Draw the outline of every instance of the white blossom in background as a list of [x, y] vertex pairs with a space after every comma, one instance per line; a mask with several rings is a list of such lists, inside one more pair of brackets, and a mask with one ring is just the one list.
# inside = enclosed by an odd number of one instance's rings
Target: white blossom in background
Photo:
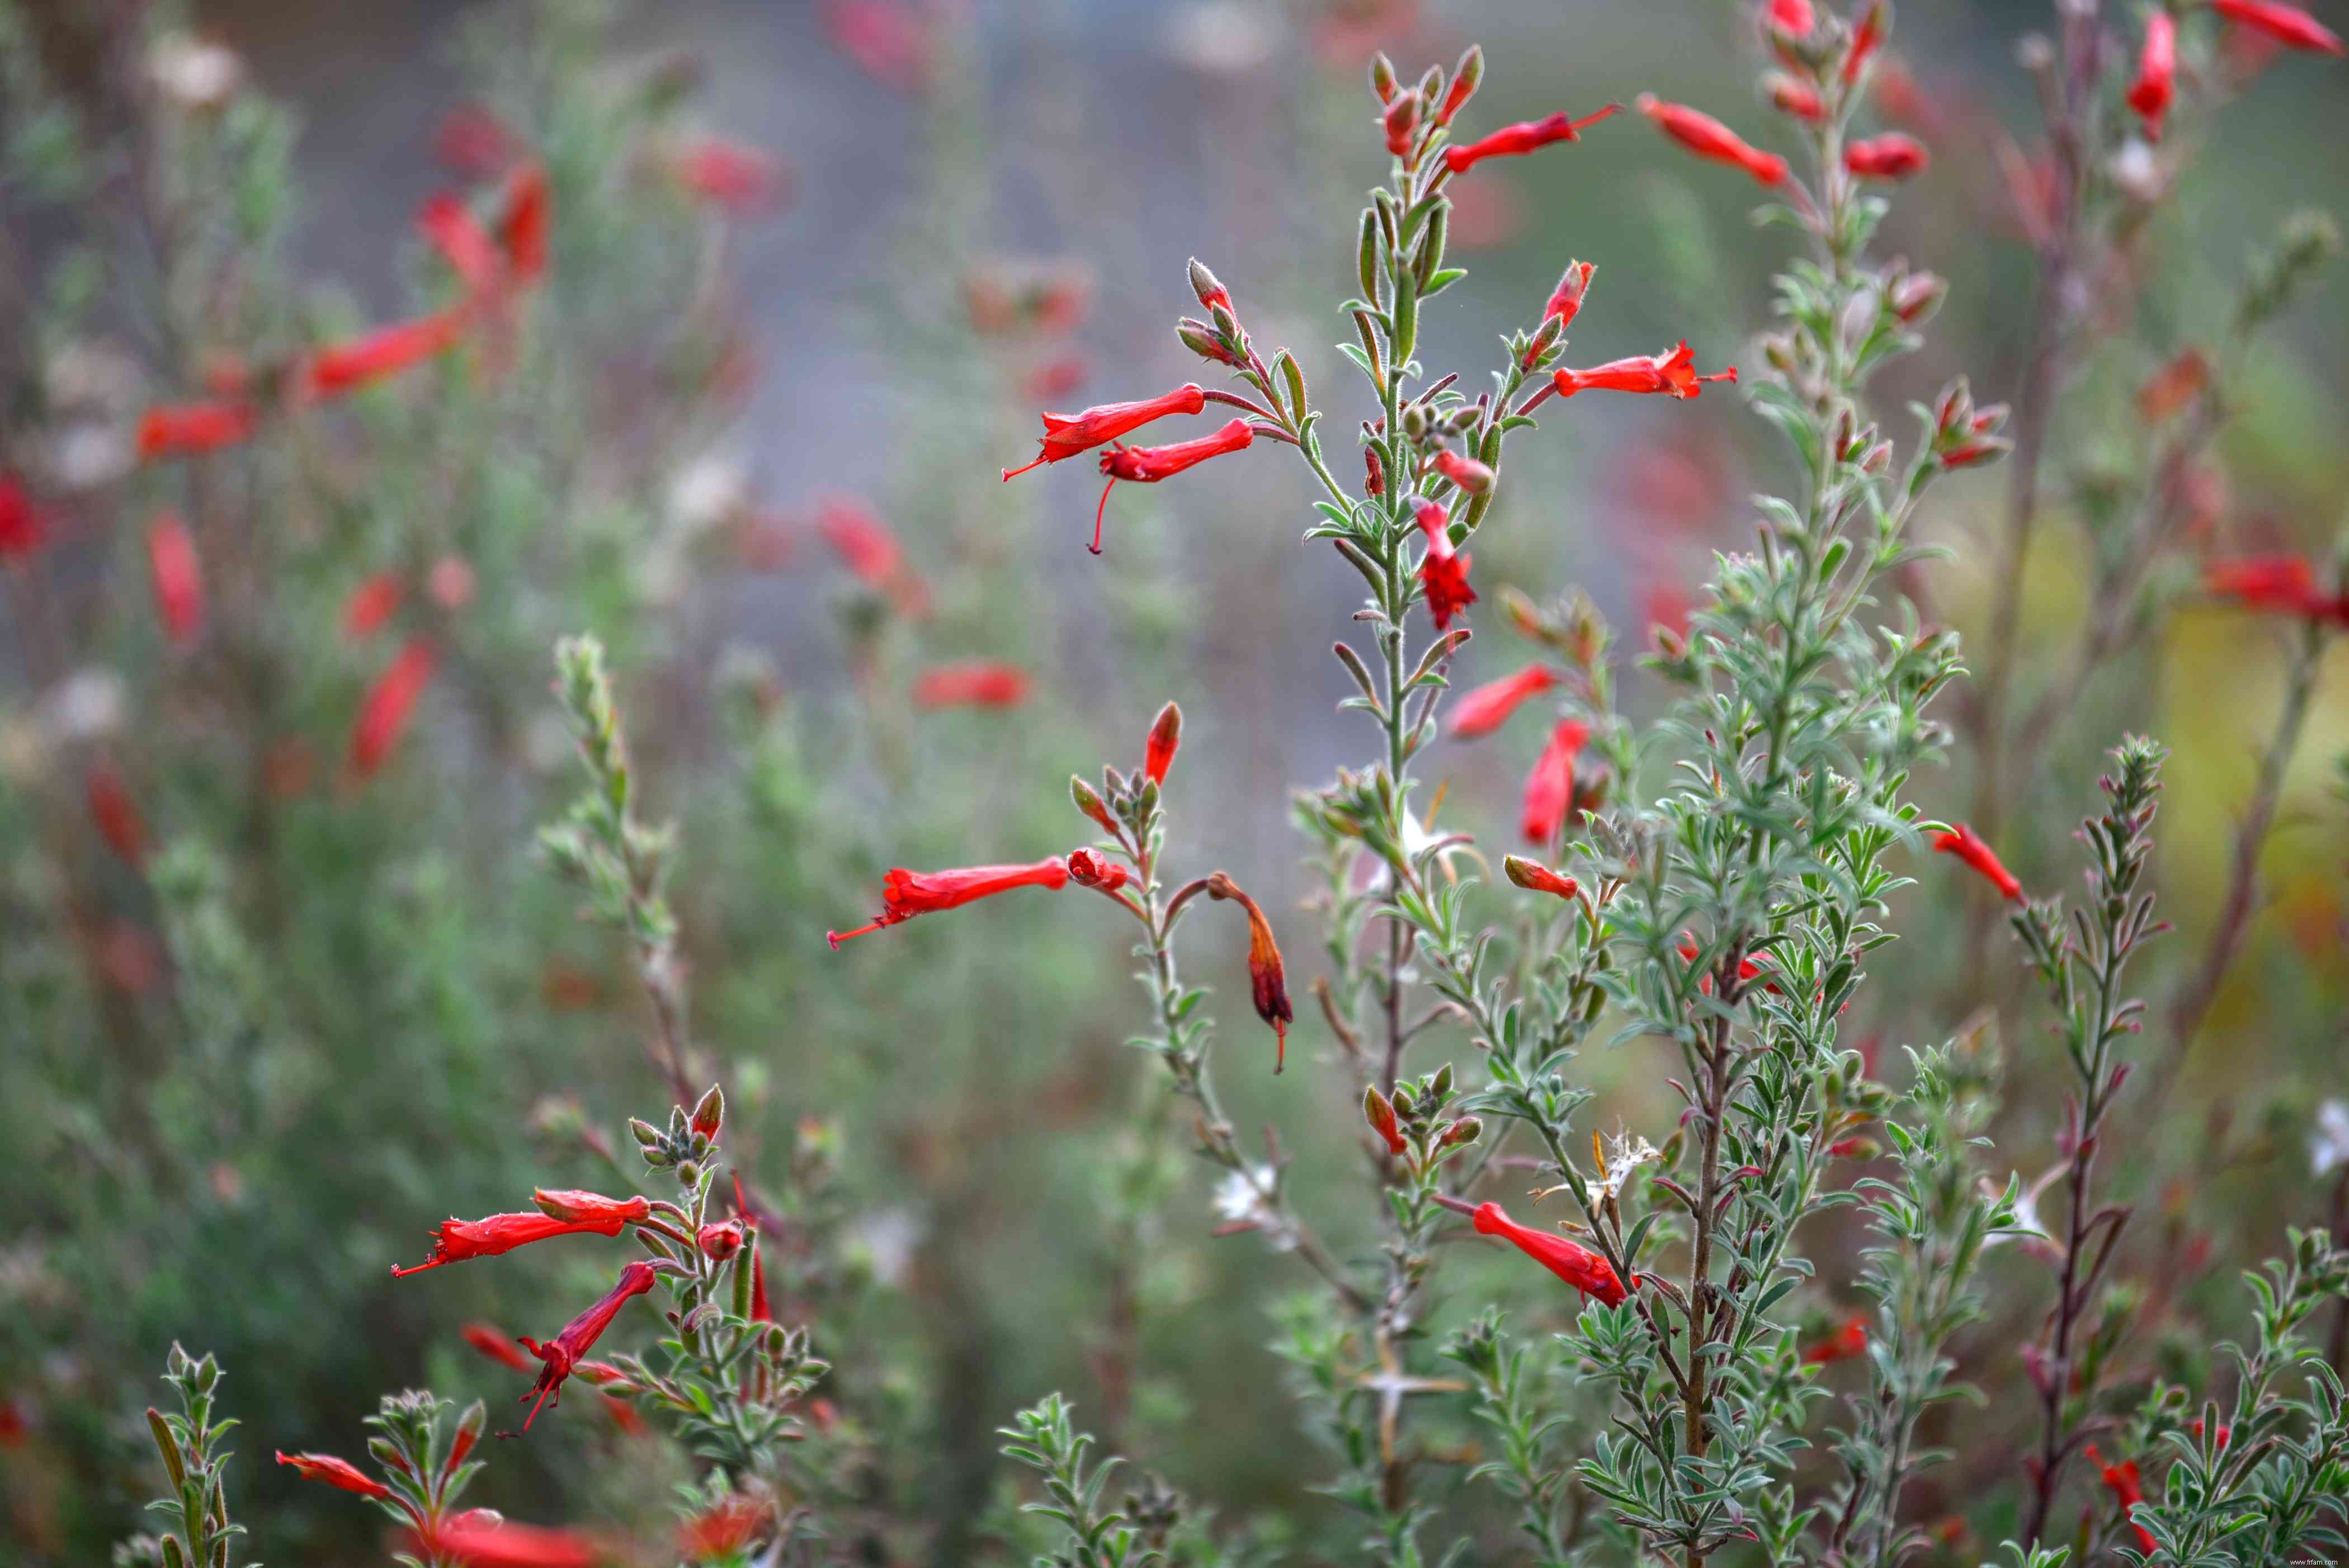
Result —
[[1269, 1166], [1260, 1164], [1228, 1173], [1217, 1187], [1213, 1204], [1229, 1230], [1247, 1229], [1260, 1233], [1276, 1251], [1292, 1251], [1299, 1243], [1294, 1225], [1273, 1205], [1270, 1196], [1275, 1190], [1277, 1172]]
[[2349, 1165], [2349, 1103], [2338, 1099], [2323, 1101], [2316, 1113], [2315, 1127], [2309, 1140], [2309, 1145], [2313, 1175], [2320, 1177], [2337, 1168]]

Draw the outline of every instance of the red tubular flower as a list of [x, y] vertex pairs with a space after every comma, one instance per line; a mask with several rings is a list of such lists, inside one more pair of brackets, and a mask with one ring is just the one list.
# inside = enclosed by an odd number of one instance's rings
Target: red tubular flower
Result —
[[752, 1283], [750, 1320], [753, 1322], [773, 1321], [764, 1276], [762, 1254], [754, 1243], [751, 1261]]
[[1089, 548], [1093, 554], [1101, 553], [1101, 532], [1107, 499], [1115, 482], [1122, 480], [1136, 482], [1157, 482], [1216, 456], [1247, 449], [1253, 440], [1253, 429], [1246, 419], [1236, 418], [1209, 436], [1158, 447], [1117, 448], [1102, 455], [1099, 468], [1109, 479], [1097, 509], [1096, 528]]
[[205, 596], [201, 565], [190, 531], [176, 512], [167, 510], [156, 513], [148, 529], [149, 555], [159, 615], [171, 642], [183, 646], [193, 640], [204, 617]]
[[1029, 696], [1031, 682], [1026, 672], [1013, 665], [989, 663], [967, 663], [936, 666], [920, 674], [911, 689], [914, 706], [926, 710], [952, 707], [1012, 707], [1022, 704]]
[[2211, 10], [2230, 22], [2239, 25], [2290, 47], [2340, 56], [2345, 52], [2342, 39], [2303, 10], [2270, 0], [2208, 0]]
[[1437, 451], [1432, 460], [1433, 469], [1468, 495], [1483, 495], [1491, 490], [1495, 477], [1491, 468], [1481, 462], [1444, 449]]
[[2302, 558], [2276, 555], [2210, 562], [2203, 568], [2205, 590], [2217, 596], [2233, 600], [2248, 608], [2308, 617], [2349, 618], [2349, 605], [2319, 591], [2313, 564]]
[[1684, 339], [1669, 353], [1616, 360], [1584, 371], [1562, 366], [1552, 373], [1553, 385], [1558, 397], [1568, 397], [1580, 391], [1598, 389], [1639, 394], [1661, 394], [1685, 400], [1699, 397], [1702, 384], [1714, 381], [1737, 382], [1735, 367], [1701, 376], [1692, 371], [1692, 353]]
[[1544, 319], [1557, 318], [1561, 332], [1570, 325], [1580, 308], [1595, 271], [1595, 264], [1574, 260], [1569, 263], [1558, 284], [1545, 304]]
[[2147, 13], [2137, 72], [2127, 92], [2127, 103], [2143, 119], [2147, 140], [2158, 141], [2162, 133], [2164, 121], [2174, 98], [2177, 57], [2175, 20], [2168, 11], [2158, 6]]
[[1795, 37], [1807, 37], [1816, 28], [1816, 15], [1810, 0], [1767, 0], [1763, 9], [1766, 25], [1781, 33]]
[[417, 224], [430, 244], [440, 253], [470, 294], [484, 294], [498, 282], [504, 264], [495, 244], [467, 205], [452, 195], [440, 192], [429, 200], [417, 217]]
[[1628, 1292], [1604, 1257], [1562, 1235], [1522, 1225], [1511, 1219], [1496, 1202], [1483, 1202], [1473, 1211], [1474, 1228], [1480, 1233], [1502, 1237], [1568, 1284], [1611, 1307], [1628, 1299]]
[[1505, 856], [1504, 868], [1510, 882], [1522, 889], [1548, 893], [1564, 900], [1574, 900], [1578, 891], [1577, 882], [1534, 861], [1515, 855]]
[[1622, 106], [1612, 103], [1579, 120], [1572, 119], [1562, 110], [1537, 121], [1521, 122], [1503, 128], [1474, 142], [1450, 146], [1443, 151], [1447, 170], [1456, 177], [1488, 157], [1525, 155], [1555, 142], [1578, 140], [1582, 129], [1615, 114]]
[[346, 599], [342, 618], [344, 637], [352, 642], [363, 641], [382, 626], [398, 610], [404, 598], [404, 583], [397, 573], [386, 572], [372, 575], [357, 587]]
[[335, 1456], [313, 1453], [289, 1455], [281, 1449], [274, 1454], [278, 1464], [293, 1466], [303, 1479], [318, 1481], [375, 1500], [387, 1500], [392, 1495], [388, 1486], [367, 1476], [348, 1461]]
[[25, 558], [38, 550], [46, 541], [47, 531], [44, 517], [15, 473], [0, 472], [0, 561]]
[[1764, 187], [1775, 187], [1785, 181], [1789, 166], [1784, 158], [1762, 151], [1743, 139], [1720, 120], [1693, 108], [1656, 98], [1653, 95], [1641, 95], [1636, 106], [1674, 140], [1703, 158], [1740, 167]]
[[854, 576], [869, 587], [888, 594], [902, 614], [916, 617], [926, 610], [926, 592], [919, 579], [906, 568], [902, 549], [893, 534], [863, 503], [847, 498], [831, 497], [818, 505], [816, 528]]
[[756, 1499], [741, 1493], [730, 1493], [679, 1524], [676, 1537], [678, 1554], [689, 1563], [736, 1559], [761, 1538], [771, 1515], [769, 1509]]
[[1069, 865], [1056, 855], [1029, 865], [992, 865], [923, 873], [893, 867], [884, 878], [884, 912], [869, 924], [846, 933], [827, 933], [829, 943], [834, 948], [846, 940], [895, 924], [922, 914], [948, 910], [971, 902], [1023, 887], [1037, 886], [1058, 892], [1069, 881]]
[[1091, 407], [1075, 415], [1042, 413], [1045, 433], [1040, 439], [1040, 456], [1022, 467], [1001, 471], [1005, 480], [1040, 466], [1066, 459], [1118, 438], [1156, 419], [1176, 414], [1195, 415], [1205, 408], [1204, 392], [1196, 384], [1185, 384], [1158, 397]]
[[[1702, 950], [1692, 934], [1683, 931], [1675, 942], [1675, 950], [1684, 961], [1694, 965]], [[1762, 967], [1753, 960], [1741, 960], [1738, 968], [1738, 978], [1741, 983], [1749, 982], [1762, 975]], [[1709, 975], [1700, 982], [1700, 990], [1710, 995], [1713, 985]], [[1780, 988], [1774, 983], [1765, 983], [1766, 988], [1775, 995]]]
[[1252, 985], [1252, 1001], [1260, 1018], [1275, 1030], [1277, 1042], [1276, 1076], [1284, 1069], [1286, 1028], [1295, 1017], [1286, 989], [1284, 964], [1271, 928], [1258, 903], [1220, 870], [1206, 879], [1206, 890], [1211, 899], [1241, 903], [1250, 926], [1247, 965]]
[[1076, 849], [1067, 856], [1070, 878], [1084, 886], [1112, 893], [1122, 888], [1131, 879], [1125, 868], [1087, 849]]
[[491, 1324], [477, 1321], [464, 1326], [460, 1332], [467, 1343], [481, 1355], [517, 1372], [534, 1373], [535, 1364], [512, 1337]]
[[1164, 705], [1154, 721], [1145, 743], [1144, 774], [1154, 782], [1163, 785], [1179, 748], [1182, 717], [1178, 705], [1170, 701]]
[[1528, 842], [1543, 846], [1556, 840], [1563, 826], [1573, 797], [1574, 760], [1588, 737], [1588, 727], [1573, 719], [1559, 720], [1528, 775], [1525, 786], [1520, 827]]
[[2002, 865], [1990, 847], [1965, 824], [1959, 824], [1951, 830], [1934, 833], [1933, 848], [1939, 852], [1953, 854], [1995, 886], [2005, 900], [2020, 900], [2023, 895], [2022, 884]]
[[541, 1408], [551, 1402], [559, 1404], [559, 1388], [582, 1357], [607, 1327], [630, 1298], [651, 1291], [657, 1274], [652, 1263], [640, 1259], [626, 1264], [615, 1285], [600, 1300], [569, 1322], [554, 1341], [542, 1343], [524, 1336], [520, 1343], [545, 1364], [532, 1392], [537, 1396], [523, 1426], [526, 1431]]
[[2165, 423], [2187, 407], [2209, 386], [2210, 365], [2197, 347], [2186, 346], [2140, 385], [2135, 400], [2140, 416], [2150, 424]]
[[1452, 620], [1477, 600], [1467, 578], [1471, 559], [1467, 554], [1455, 552], [1450, 539], [1448, 511], [1441, 505], [1422, 498], [1414, 503], [1415, 518], [1427, 541], [1419, 573], [1432, 617], [1438, 631], [1447, 629]]
[[431, 679], [437, 664], [437, 650], [431, 643], [420, 637], [410, 640], [364, 697], [352, 735], [348, 759], [355, 773], [364, 779], [377, 772], [396, 748], [411, 717], [416, 704]]
[[85, 801], [102, 839], [127, 863], [136, 868], [143, 863], [147, 832], [140, 814], [119, 774], [110, 764], [101, 761], [92, 766], [85, 778]]
[[138, 431], [138, 450], [141, 460], [174, 456], [202, 454], [241, 443], [254, 435], [257, 417], [252, 405], [240, 401], [218, 401], [150, 407], [142, 416]]
[[332, 397], [397, 375], [447, 351], [459, 341], [466, 324], [466, 312], [453, 309], [379, 328], [352, 340], [318, 349], [304, 366], [303, 384], [315, 397]]
[[1465, 740], [1479, 738], [1498, 729], [1526, 700], [1561, 684], [1561, 677], [1545, 665], [1532, 664], [1512, 675], [1478, 686], [1464, 694], [1454, 706], [1449, 731], [1454, 739]]
[[2129, 1518], [2131, 1529], [2142, 1552], [2151, 1553], [2156, 1548], [2156, 1540], [2147, 1529], [2136, 1522], [2130, 1511], [2145, 1500], [2137, 1462], [2131, 1459], [2114, 1466], [2105, 1465], [2095, 1445], [2091, 1444], [2085, 1449], [2088, 1462], [2098, 1469], [2103, 1483], [2113, 1494], [2124, 1516]]
[[719, 208], [736, 214], [753, 213], [773, 204], [783, 182], [774, 160], [757, 149], [719, 138], [704, 138], [688, 144], [679, 153], [676, 165], [678, 180], [689, 191]]
[[1772, 73], [1768, 79], [1769, 95], [1773, 106], [1784, 113], [1810, 124], [1817, 124], [1825, 119], [1826, 112], [1825, 102], [1815, 88], [1784, 73]]
[[534, 160], [518, 169], [507, 184], [503, 214], [499, 224], [499, 240], [512, 274], [524, 284], [534, 281], [544, 273], [548, 261], [551, 212], [551, 193], [544, 168]]
[[832, 40], [865, 72], [883, 84], [901, 92], [920, 93], [928, 90], [936, 73], [936, 44], [918, 12], [897, 0], [826, 0], [822, 22]]
[[1889, 132], [1872, 139], [1852, 141], [1846, 149], [1846, 166], [1852, 174], [1863, 178], [1899, 181], [1922, 171], [1930, 162], [1930, 154], [1922, 143], [1904, 133]]
[[572, 1532], [508, 1522], [486, 1510], [473, 1510], [433, 1532], [429, 1548], [439, 1556], [469, 1568], [590, 1568], [605, 1554], [595, 1539]]
[[1825, 1339], [1808, 1347], [1803, 1354], [1802, 1360], [1806, 1365], [1825, 1365], [1865, 1355], [1868, 1347], [1868, 1320], [1866, 1315], [1854, 1315]]
[[[434, 1249], [425, 1264], [392, 1268], [393, 1278], [481, 1257], [501, 1255], [518, 1247], [560, 1235], [584, 1233], [616, 1237], [630, 1220], [646, 1217], [645, 1200], [638, 1198], [633, 1217], [626, 1212], [630, 1205], [615, 1203], [610, 1211], [596, 1211], [588, 1218], [567, 1220], [538, 1211], [495, 1214], [478, 1221], [446, 1220], [436, 1229]], [[593, 1194], [565, 1194], [589, 1197]]]

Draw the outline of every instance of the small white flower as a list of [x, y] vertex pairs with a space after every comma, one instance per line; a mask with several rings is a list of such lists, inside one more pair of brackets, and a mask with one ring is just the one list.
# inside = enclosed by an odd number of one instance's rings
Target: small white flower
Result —
[[49, 441], [48, 473], [61, 488], [74, 492], [92, 490], [124, 478], [136, 464], [135, 444], [121, 426], [105, 421], [78, 420], [63, 425]]
[[126, 705], [126, 688], [121, 676], [108, 667], [91, 665], [74, 671], [51, 689], [45, 701], [45, 717], [53, 735], [60, 740], [86, 740], [111, 734], [120, 727]]
[[183, 34], [174, 34], [159, 40], [150, 57], [150, 71], [159, 88], [184, 108], [192, 109], [218, 108], [238, 89], [243, 67], [237, 54], [223, 46]]
[[748, 502], [748, 479], [742, 465], [730, 457], [709, 453], [693, 460], [673, 477], [668, 489], [667, 506], [673, 526], [689, 537], [730, 518]]
[[2349, 1165], [2349, 1103], [2338, 1099], [2323, 1101], [2316, 1113], [2315, 1129], [2309, 1140], [2313, 1175], [2322, 1176], [2338, 1167]]
[[913, 1209], [900, 1206], [879, 1211], [863, 1217], [855, 1225], [854, 1239], [867, 1253], [875, 1279], [893, 1287], [901, 1284], [907, 1275], [916, 1250], [926, 1233], [926, 1228]]
[[1601, 1196], [1618, 1197], [1630, 1177], [1643, 1164], [1662, 1160], [1661, 1152], [1642, 1137], [1632, 1134], [1626, 1130], [1609, 1139], [1605, 1150]]
[[[2015, 1204], [2013, 1229], [1993, 1235], [1983, 1243], [1988, 1248], [2010, 1240], [2023, 1240], [2026, 1243], [2053, 1243], [2054, 1238], [2040, 1216], [2039, 1201], [2046, 1190], [2064, 1176], [2068, 1167], [2058, 1164], [2028, 1183], [2020, 1186]], [[1986, 1176], [1980, 1179], [1980, 1190], [1985, 1198], [1995, 1201], [2005, 1190]]]
[[1269, 1165], [1258, 1165], [1230, 1172], [1218, 1186], [1213, 1201], [1216, 1211], [1229, 1226], [1253, 1229], [1265, 1235], [1268, 1244], [1280, 1251], [1293, 1250], [1299, 1242], [1294, 1224], [1276, 1207], [1272, 1200], [1278, 1175]]
[[2108, 160], [2107, 171], [2115, 185], [2140, 203], [2149, 205], [2158, 201], [2166, 191], [2169, 178], [2154, 149], [2141, 139], [2132, 138]]
[[1180, 7], [1169, 15], [1161, 31], [1166, 52], [1179, 63], [1211, 76], [1239, 76], [1258, 67], [1270, 57], [1279, 42], [1272, 21], [1236, 0], [1206, 0]]

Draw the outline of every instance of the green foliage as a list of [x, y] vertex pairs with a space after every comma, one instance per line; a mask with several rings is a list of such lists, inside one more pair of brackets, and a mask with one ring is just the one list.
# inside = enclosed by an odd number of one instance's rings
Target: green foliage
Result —
[[221, 1370], [214, 1357], [191, 1358], [175, 1343], [165, 1377], [179, 1399], [180, 1410], [170, 1414], [149, 1407], [146, 1421], [171, 1486], [171, 1492], [149, 1504], [150, 1510], [175, 1520], [177, 1527], [159, 1536], [139, 1535], [119, 1547], [114, 1559], [123, 1568], [231, 1568], [233, 1545], [245, 1529], [231, 1521], [226, 1502], [225, 1472], [231, 1455], [219, 1446], [237, 1421], [214, 1418]]

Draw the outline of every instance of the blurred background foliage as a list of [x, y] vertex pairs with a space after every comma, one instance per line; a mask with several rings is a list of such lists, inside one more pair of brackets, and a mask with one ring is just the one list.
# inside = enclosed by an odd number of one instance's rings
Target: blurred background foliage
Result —
[[[1019, 896], [828, 952], [823, 933], [870, 918], [883, 869], [1032, 859], [1084, 841], [1061, 781], [1131, 765], [1162, 701], [1187, 714], [1173, 817], [1186, 862], [1228, 866], [1272, 911], [1301, 997], [1319, 962], [1286, 793], [1353, 758], [1326, 646], [1355, 600], [1333, 557], [1299, 547], [1308, 500], [1289, 464], [1220, 465], [1117, 500], [1105, 555], [1081, 550], [1093, 476], [1040, 472], [1008, 487], [1040, 408], [1140, 396], [1196, 375], [1169, 330], [1197, 253], [1329, 388], [1355, 211], [1377, 170], [1362, 67], [1383, 46], [1407, 70], [1481, 40], [1494, 64], [1475, 123], [1629, 100], [1639, 90], [1716, 108], [1758, 136], [1744, 7], [1188, 1], [902, 7], [912, 36], [874, 36], [853, 5], [131, 5], [1, 8], [0, 466], [34, 476], [50, 540], [11, 562], [0, 629], [0, 1497], [13, 1561], [98, 1562], [150, 1478], [140, 1411], [176, 1337], [229, 1368], [226, 1406], [245, 1423], [231, 1485], [276, 1564], [353, 1561], [372, 1526], [264, 1461], [268, 1449], [357, 1449], [381, 1390], [512, 1397], [458, 1336], [465, 1321], [544, 1334], [597, 1286], [598, 1263], [549, 1249], [394, 1289], [442, 1217], [517, 1207], [531, 1186], [625, 1181], [600, 1152], [666, 1086], [626, 965], [529, 853], [573, 782], [549, 686], [557, 635], [592, 629], [610, 646], [641, 776], [640, 799], [680, 825], [675, 887], [695, 1037], [734, 1088], [733, 1143], [752, 1168], [792, 1171], [793, 1290], [823, 1301], [817, 1344], [864, 1460], [872, 1562], [986, 1560], [1004, 1544], [994, 1428], [1048, 1387], [1066, 1389], [1081, 1424], [1106, 1380], [1112, 1296], [1139, 1305], [1130, 1450], [1234, 1520], [1279, 1508], [1312, 1530], [1324, 1467], [1264, 1346], [1295, 1261], [1210, 1234], [1209, 1173], [1157, 1137], [1123, 933], [1089, 900]], [[2148, 1366], [2193, 1367], [2239, 1310], [2233, 1275], [2292, 1223], [2344, 1222], [2339, 1171], [2313, 1177], [2306, 1143], [2320, 1101], [2343, 1094], [2349, 668], [2337, 647], [2292, 768], [2246, 947], [2157, 1120], [2107, 1178], [2140, 1206], [2129, 1268], [2159, 1294], [2134, 1352]], [[2017, 644], [2020, 690], [2059, 669], [2092, 563], [2098, 470], [2142, 465], [2135, 388], [2179, 348], [2221, 333], [2248, 253], [2288, 211], [2349, 210], [2349, 93], [2337, 71], [2280, 65], [2195, 139], [2191, 170], [2147, 216], [2141, 277], [2065, 396]], [[1575, 256], [1599, 264], [1578, 361], [1647, 352], [1684, 335], [1707, 363], [1743, 359], [1780, 240], [1748, 224], [1751, 194], [1629, 123], [1464, 185], [1454, 232], [1472, 273], [1426, 324], [1429, 363], [1479, 363]], [[1595, 400], [1516, 448], [1478, 577], [1544, 593], [1586, 588], [1631, 641], [1745, 534], [1744, 497], [1777, 481], [1769, 435], [1736, 398]], [[2174, 747], [2158, 875], [2179, 934], [2151, 966], [2175, 987], [2199, 950], [2284, 660], [2268, 623], [2191, 606], [2099, 676], [2007, 801], [2000, 850], [2027, 883], [2075, 865], [2097, 758], [2127, 727]], [[489, 201], [464, 139], [488, 112], [544, 160], [553, 263], [502, 344], [274, 422], [215, 458], [138, 464], [141, 408], [200, 396], [210, 370], [446, 303], [456, 284], [412, 217], [436, 190]], [[1899, 54], [1945, 127], [1885, 246], [1953, 281], [1934, 347], [1878, 389], [1897, 411], [1961, 371], [2005, 396], [2025, 349], [2032, 253], [1990, 128], [2034, 124], [2013, 42], [2048, 16], [2027, 0], [1910, 5]], [[2320, 277], [2259, 345], [2208, 460], [2199, 542], [2323, 554], [2349, 493], [2349, 321], [2338, 276]], [[1940, 866], [1904, 897], [1874, 1015], [1850, 1023], [1888, 1051], [1975, 1029], [2002, 1039], [2011, 1075], [1992, 1165], [2031, 1177], [2053, 1162], [2056, 1066], [2006, 938], [1969, 949], [1971, 894]], [[1340, 1250], [1366, 1244], [1353, 1112], [1319, 1018], [1301, 1016], [1286, 1077], [1247, 1016], [1236, 945], [1198, 941], [1226, 1026], [1225, 1083], [1242, 1127], [1277, 1122], [1300, 1207]], [[657, 1517], [680, 1469], [586, 1400], [500, 1449], [481, 1499], [534, 1520]], [[1960, 475], [1930, 507], [1931, 614], [1978, 636], [1986, 622], [2003, 480]], [[1443, 819], [1498, 855], [1537, 733], [1449, 749]], [[441, 651], [415, 731], [372, 777], [345, 758], [353, 714], [405, 636]], [[210, 605], [184, 645], [159, 628], [145, 531], [164, 507], [195, 534]], [[856, 499], [902, 541], [927, 604], [861, 583], [826, 548], [821, 517]], [[1963, 1374], [2012, 1394], [2044, 1289], [2018, 1256]], [[907, 698], [921, 668], [989, 659], [1036, 680], [1023, 707], [921, 712]], [[1447, 1313], [1506, 1302], [1519, 1327], [1557, 1326], [1572, 1308], [1506, 1261], [1462, 1258]], [[679, 177], [686, 153], [718, 133], [766, 151], [775, 200], [729, 205]], [[1655, 1130], [1671, 1112], [1634, 1044], [1583, 1065], [1603, 1118]], [[93, 769], [112, 769], [144, 820], [134, 866], [109, 848], [85, 802]], [[2014, 1430], [1927, 1485], [1933, 1511], [1965, 1512]], [[391, 625], [354, 638], [346, 606], [378, 573], [405, 585]], [[1503, 674], [1528, 655], [1486, 614], [1458, 678]], [[1964, 757], [1923, 798], [1951, 818], [1972, 781]], [[1857, 1239], [1824, 1238], [1820, 1313]], [[1138, 1225], [1143, 1261], [1119, 1275], [1112, 1236]], [[2192, 567], [2164, 567], [2147, 591], [2175, 596]]]

